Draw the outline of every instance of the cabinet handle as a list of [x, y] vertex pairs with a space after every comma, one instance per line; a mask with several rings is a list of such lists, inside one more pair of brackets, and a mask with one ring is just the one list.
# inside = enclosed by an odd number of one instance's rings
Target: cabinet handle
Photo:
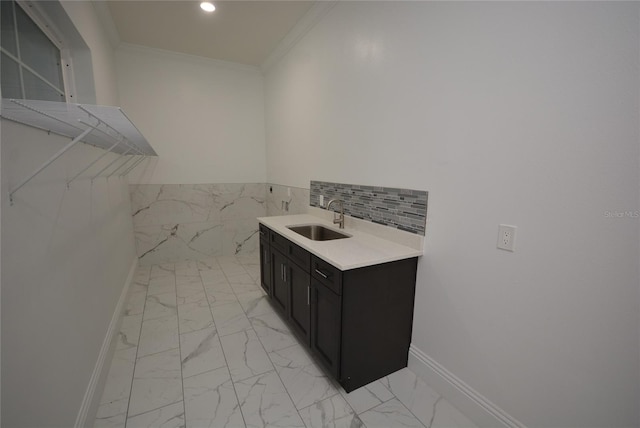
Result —
[[307, 305], [310, 305], [310, 286], [308, 286], [307, 289]]
[[284, 264], [281, 264], [281, 278], [284, 282]]
[[323, 278], [328, 279], [328, 275], [324, 273], [318, 269], [315, 269], [315, 272], [322, 276]]
[[285, 265], [283, 265], [284, 278], [284, 282], [287, 282], [287, 270]]

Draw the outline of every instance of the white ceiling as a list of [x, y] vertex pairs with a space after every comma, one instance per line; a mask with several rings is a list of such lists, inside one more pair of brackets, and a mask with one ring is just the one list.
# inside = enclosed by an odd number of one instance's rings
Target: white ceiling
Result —
[[261, 65], [278, 44], [300, 19], [313, 5], [314, 1], [251, 1], [237, 0], [213, 1], [216, 7], [214, 13], [205, 13], [199, 8], [200, 1], [183, 0], [179, 1], [150, 0], [140, 1], [120, 1], [108, 0], [108, 7], [121, 42], [134, 44], [256, 66]]

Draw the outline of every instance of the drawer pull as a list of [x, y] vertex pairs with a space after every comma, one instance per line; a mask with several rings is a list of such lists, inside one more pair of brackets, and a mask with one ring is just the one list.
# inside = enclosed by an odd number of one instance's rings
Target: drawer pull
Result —
[[315, 269], [316, 274], [317, 273], [325, 279], [328, 279], [328, 275], [318, 269]]

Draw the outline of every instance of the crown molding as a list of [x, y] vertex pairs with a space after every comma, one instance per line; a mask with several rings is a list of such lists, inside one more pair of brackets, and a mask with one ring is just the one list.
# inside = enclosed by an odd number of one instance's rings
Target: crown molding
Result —
[[238, 71], [250, 72], [255, 73], [260, 73], [260, 69], [256, 66], [249, 65], [215, 59], [174, 51], [127, 43], [122, 42], [118, 45], [117, 52], [123, 52], [127, 53], [152, 55], [158, 57], [196, 64], [221, 67]]

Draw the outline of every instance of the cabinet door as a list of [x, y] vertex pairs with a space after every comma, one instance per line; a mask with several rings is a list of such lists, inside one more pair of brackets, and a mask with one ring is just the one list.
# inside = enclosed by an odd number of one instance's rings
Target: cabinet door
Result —
[[293, 263], [290, 263], [287, 279], [289, 282], [291, 295], [290, 300], [289, 317], [292, 325], [307, 346], [310, 344], [310, 275]]
[[271, 295], [271, 266], [269, 246], [267, 239], [260, 239], [260, 259], [261, 269], [260, 271], [261, 285], [265, 292], [269, 295]]
[[272, 249], [270, 254], [272, 277], [271, 275], [272, 285], [272, 292], [271, 296], [276, 308], [280, 310], [283, 315], [288, 316], [289, 300], [289, 284], [287, 280], [288, 260], [279, 251]]
[[312, 278], [311, 283], [311, 348], [330, 372], [334, 376], [339, 380], [341, 330], [341, 298], [336, 294], [316, 280]]

